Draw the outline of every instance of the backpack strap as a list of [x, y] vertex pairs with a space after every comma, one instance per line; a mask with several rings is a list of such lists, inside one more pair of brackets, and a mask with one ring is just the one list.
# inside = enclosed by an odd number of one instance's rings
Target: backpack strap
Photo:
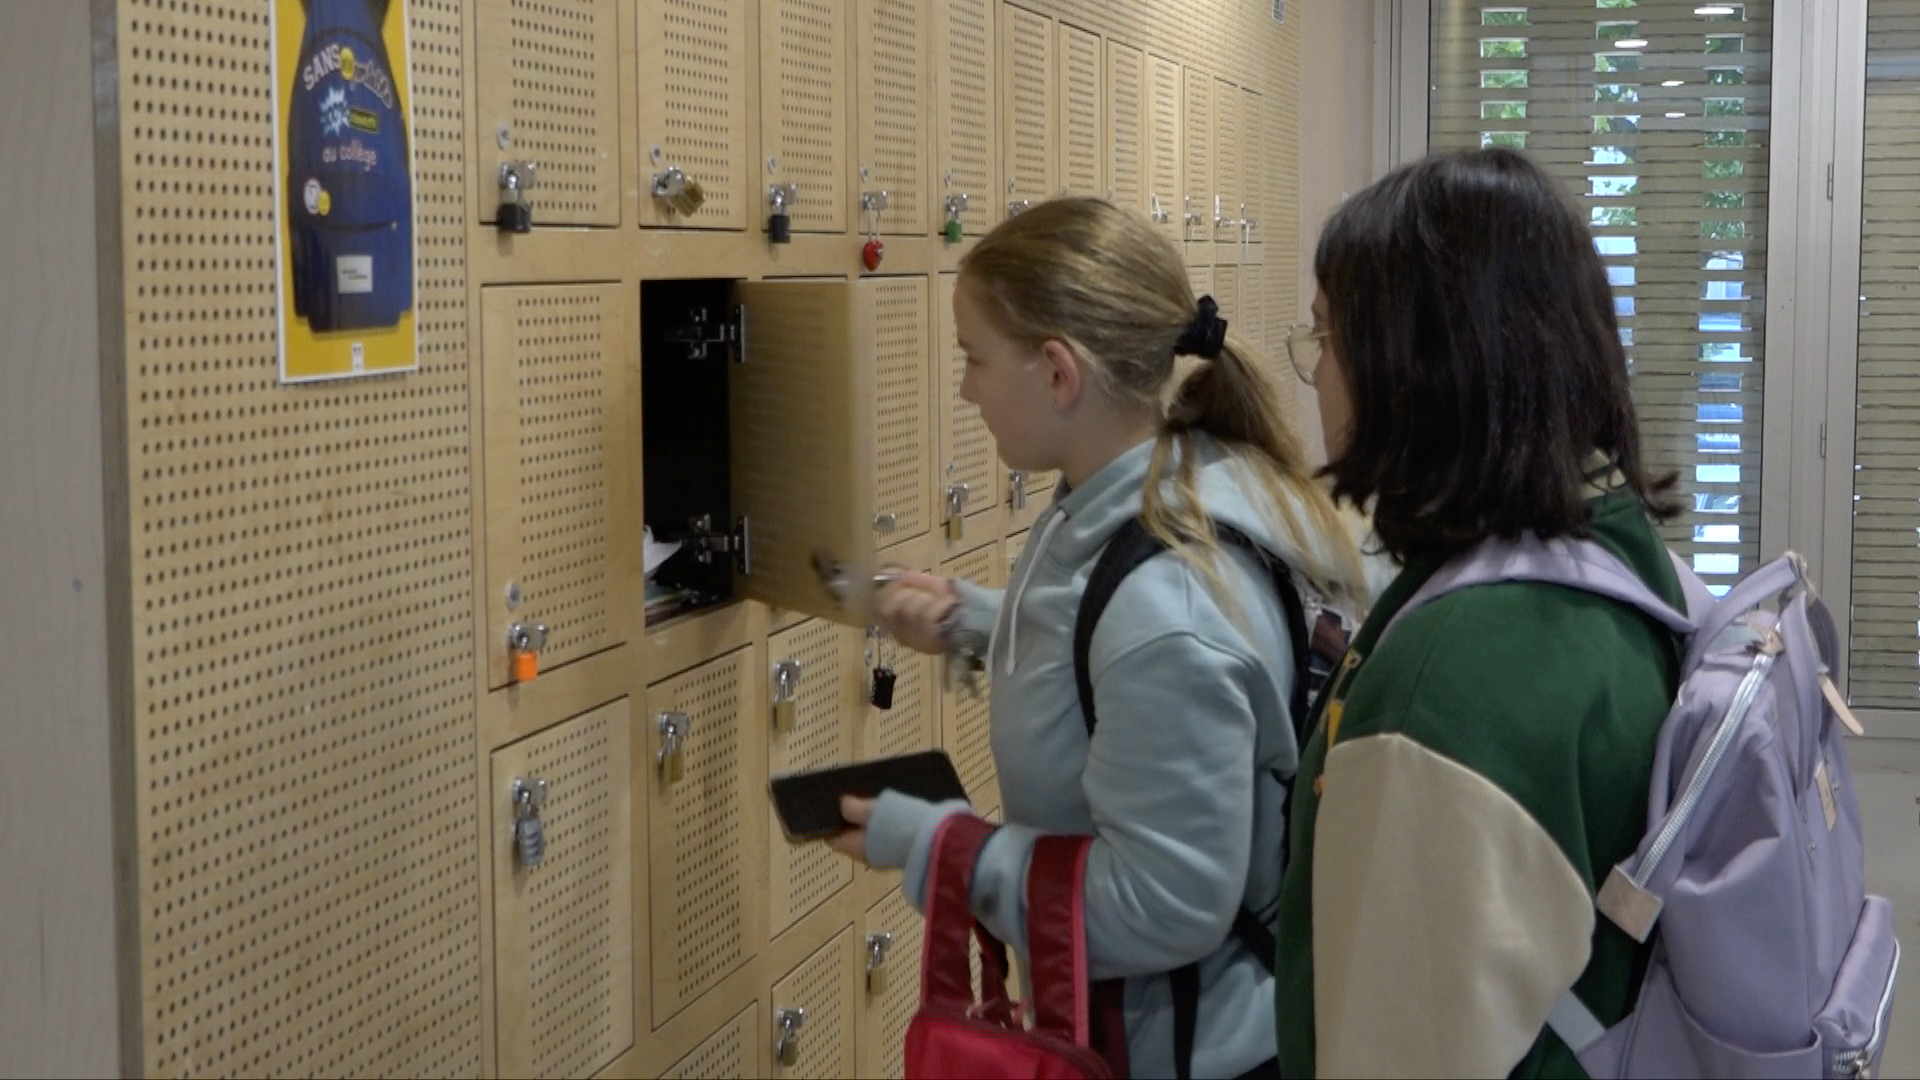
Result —
[[[1074, 667], [1079, 700], [1089, 739], [1097, 726], [1091, 670], [1091, 644], [1099, 620], [1128, 574], [1168, 548], [1135, 517], [1121, 526], [1105, 546], [1092, 571], [1077, 612], [1074, 633]], [[1294, 672], [1289, 719], [1299, 745], [1304, 745], [1308, 711], [1310, 647], [1303, 604], [1286, 563], [1240, 530], [1224, 523], [1210, 522], [1219, 541], [1251, 553], [1269, 574], [1290, 633]], [[1200, 981], [1197, 962], [1169, 972], [1174, 1014], [1174, 1052], [1177, 1080], [1189, 1080], [1192, 1074], [1192, 1053], [1196, 1037]], [[1236, 913], [1232, 932], [1271, 975], [1276, 959], [1276, 938], [1263, 922], [1243, 906]], [[1276, 774], [1290, 795], [1292, 786]]]
[[931, 881], [926, 897], [921, 974], [923, 1002], [944, 1004], [967, 1012], [975, 1006], [968, 943], [971, 935], [982, 948], [982, 1004], [989, 1013], [1011, 1013], [1005, 987], [1007, 964], [1004, 946], [981, 926], [972, 913], [970, 895], [973, 873], [979, 857], [997, 826], [972, 814], [953, 814], [946, 817], [935, 833], [930, 859]]

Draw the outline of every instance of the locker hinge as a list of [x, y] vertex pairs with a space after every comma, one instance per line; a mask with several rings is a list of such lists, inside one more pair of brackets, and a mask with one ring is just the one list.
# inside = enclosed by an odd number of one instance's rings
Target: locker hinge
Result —
[[685, 322], [671, 327], [666, 332], [667, 340], [683, 345], [690, 360], [706, 360], [715, 347], [723, 349], [737, 364], [745, 361], [745, 328], [743, 307], [736, 306], [727, 310], [725, 314], [717, 317], [708, 308], [700, 307], [690, 309]]
[[1819, 428], [1819, 436], [1818, 441], [1819, 455], [1822, 460], [1826, 460], [1828, 444], [1827, 422], [1821, 421]]
[[704, 565], [711, 565], [714, 554], [731, 554], [741, 574], [751, 574], [751, 539], [749, 519], [743, 515], [739, 520], [737, 528], [730, 532], [718, 532], [714, 530], [710, 515], [702, 514], [690, 520], [687, 542], [695, 551], [697, 560]]
[[1829, 163], [1826, 168], [1826, 196], [1829, 201], [1833, 201], [1835, 194], [1835, 164]]

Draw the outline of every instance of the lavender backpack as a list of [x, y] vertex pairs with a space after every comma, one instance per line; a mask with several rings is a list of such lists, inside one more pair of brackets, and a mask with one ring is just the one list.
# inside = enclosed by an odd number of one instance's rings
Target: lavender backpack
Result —
[[1428, 600], [1471, 585], [1535, 580], [1582, 589], [1635, 607], [1689, 641], [1677, 699], [1660, 731], [1648, 801], [1648, 831], [1633, 856], [1613, 869], [1594, 900], [1599, 913], [1654, 950], [1634, 1012], [1607, 1029], [1570, 990], [1557, 1003], [1548, 1022], [1594, 1077], [1869, 1077], [1886, 1042], [1899, 954], [1890, 902], [1865, 894], [1863, 833], [1841, 729], [1860, 730], [1828, 675], [1837, 650], [1835, 625], [1808, 581], [1802, 560], [1792, 553], [1758, 568], [1717, 601], [1679, 559], [1674, 560], [1691, 613], [1676, 613], [1609, 551], [1589, 540], [1490, 540], [1444, 567], [1411, 598], [1394, 621]]

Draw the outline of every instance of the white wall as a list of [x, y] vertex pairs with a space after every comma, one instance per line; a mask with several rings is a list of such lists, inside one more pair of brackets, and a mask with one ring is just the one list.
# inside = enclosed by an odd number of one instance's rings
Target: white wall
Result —
[[76, 0], [28, 0], [6, 4], [7, 32], [0, 35], [0, 205], [8, 208], [0, 248], [6, 283], [0, 294], [0, 527], [7, 553], [0, 560], [0, 593], [7, 619], [0, 655], [0, 964], [0, 1076], [116, 1075], [122, 1070], [119, 1005], [108, 659], [108, 615], [97, 286], [90, 5]]
[[[1297, 4], [1302, 20], [1303, 50], [1301, 75], [1299, 271], [1301, 284], [1298, 321], [1311, 322], [1310, 307], [1314, 294], [1313, 253], [1322, 224], [1347, 194], [1366, 186], [1372, 178], [1374, 152], [1373, 115], [1375, 4], [1358, 0], [1306, 0]], [[1323, 459], [1319, 420], [1311, 390], [1300, 394], [1300, 420], [1304, 438], [1316, 464]]]

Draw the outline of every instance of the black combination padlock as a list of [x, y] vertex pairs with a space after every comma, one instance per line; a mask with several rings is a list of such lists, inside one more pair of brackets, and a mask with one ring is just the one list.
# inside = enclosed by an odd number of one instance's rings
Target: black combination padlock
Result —
[[501, 233], [529, 233], [532, 227], [532, 207], [525, 194], [534, 185], [536, 172], [532, 162], [506, 162], [501, 165], [499, 181], [501, 196], [497, 211], [496, 226]]
[[897, 673], [889, 666], [883, 664], [874, 668], [871, 674], [870, 693], [870, 702], [876, 709], [889, 710], [893, 707], [895, 689], [897, 681]]

